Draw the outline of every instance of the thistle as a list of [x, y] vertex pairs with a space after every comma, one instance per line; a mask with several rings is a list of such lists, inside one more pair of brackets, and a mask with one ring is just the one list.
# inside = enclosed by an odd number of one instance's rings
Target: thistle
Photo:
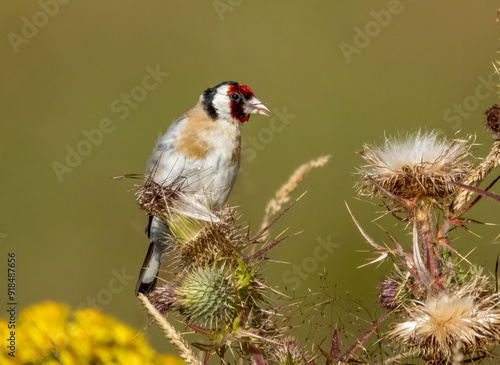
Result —
[[169, 227], [174, 238], [168, 256], [168, 268], [171, 278], [162, 286], [157, 288], [146, 297], [141, 294], [139, 298], [170, 340], [175, 344], [189, 363], [199, 363], [192, 357], [192, 352], [184, 338], [164, 317], [170, 312], [176, 312], [183, 316], [183, 322], [193, 331], [208, 338], [209, 343], [192, 344], [206, 352], [206, 361], [211, 354], [216, 353], [222, 358], [228, 349], [244, 357], [249, 356], [255, 361], [263, 361], [263, 352], [270, 348], [276, 356], [271, 359], [276, 364], [306, 364], [304, 353], [294, 340], [283, 341], [280, 337], [289, 327], [280, 328], [273, 317], [278, 315], [279, 308], [274, 308], [264, 299], [266, 290], [273, 290], [264, 284], [260, 267], [270, 250], [288, 237], [269, 238], [269, 229], [294, 203], [283, 209], [283, 205], [289, 201], [291, 192], [312, 168], [323, 166], [329, 159], [325, 155], [299, 167], [267, 206], [262, 227], [254, 237], [250, 236], [249, 229], [238, 224], [235, 211], [232, 207], [215, 211], [199, 205], [181, 188], [173, 190], [163, 187], [148, 179], [145, 185], [136, 188], [136, 195], [139, 204], [147, 214], [163, 219]]
[[498, 342], [500, 338], [500, 299], [485, 277], [476, 276], [474, 280], [465, 284], [461, 288], [456, 285], [440, 291], [430, 292], [424, 301], [414, 301], [405, 308], [404, 320], [393, 327], [388, 336], [398, 343], [400, 347], [407, 349], [416, 356], [420, 356], [433, 363], [450, 362], [457, 347], [465, 354], [470, 357], [480, 351], [486, 350], [486, 346]]
[[470, 169], [470, 164], [467, 160], [470, 147], [469, 139], [465, 140], [447, 140], [436, 132], [424, 133], [419, 131], [413, 134], [408, 133], [395, 138], [386, 137], [383, 147], [377, 147], [369, 145], [365, 145], [361, 155], [368, 163], [359, 170], [363, 180], [358, 184], [360, 192], [373, 196], [377, 195], [382, 197], [409, 200], [421, 198], [432, 198], [437, 199], [445, 197], [454, 192], [456, 188], [446, 183], [451, 181], [460, 182]]
[[[383, 198], [390, 213], [404, 213], [398, 217], [407, 223], [404, 227], [411, 236], [410, 248], [387, 231], [392, 246], [378, 244], [364, 230], [349, 211], [357, 227], [378, 256], [369, 263], [380, 262], [389, 257], [396, 259], [392, 276], [382, 282], [379, 288], [379, 298], [381, 305], [389, 311], [375, 323], [357, 343], [362, 343], [389, 315], [396, 314], [400, 316], [386, 337], [401, 349], [399, 357], [419, 357], [427, 360], [429, 364], [458, 364], [465, 358], [469, 360], [490, 354], [490, 346], [500, 342], [500, 298], [486, 276], [481, 276], [481, 270], [471, 264], [464, 270], [466, 260], [450, 244], [448, 234], [453, 227], [465, 228], [465, 223], [473, 221], [462, 216], [474, 204], [462, 209], [465, 203], [475, 190], [466, 188], [477, 186], [498, 163], [499, 140], [495, 141], [488, 157], [474, 169], [471, 163], [471, 137], [461, 140], [448, 140], [436, 132], [424, 133], [418, 132], [393, 138], [386, 137], [384, 145], [380, 147], [365, 145], [362, 156], [368, 164], [357, 170], [362, 179], [357, 185], [359, 192], [368, 196]], [[492, 108], [487, 114], [487, 124], [493, 132], [498, 126], [498, 108]], [[354, 352], [350, 349], [341, 359], [346, 359]], [[355, 344], [352, 349], [361, 345]]]
[[283, 339], [269, 345], [266, 350], [265, 359], [269, 365], [307, 365], [308, 363], [305, 352], [298, 344], [295, 339], [289, 337], [284, 339]]
[[390, 310], [395, 309], [398, 304], [398, 294], [401, 289], [400, 284], [396, 279], [390, 278], [385, 280], [380, 284], [379, 289], [379, 300], [381, 305], [386, 308]]
[[250, 244], [244, 232], [244, 228], [236, 223], [235, 211], [231, 208], [227, 208], [217, 213], [217, 222], [205, 222], [193, 221], [191, 218], [181, 217], [169, 225], [174, 233], [179, 238], [171, 253], [178, 268], [188, 270], [193, 267], [202, 267], [209, 266], [218, 261], [224, 260], [231, 257], [239, 257], [241, 252]]
[[188, 323], [209, 329], [217, 329], [224, 325], [231, 324], [237, 315], [239, 300], [234, 278], [229, 271], [222, 268], [209, 267], [211, 268], [201, 268], [190, 273], [185, 276], [180, 284], [178, 292], [180, 312], [186, 316]]
[[178, 288], [176, 284], [172, 282], [167, 282], [162, 286], [157, 288], [152, 292], [147, 295], [148, 299], [154, 306], [159, 313], [164, 314], [174, 309], [178, 308], [177, 302], [178, 298]]
[[184, 315], [187, 324], [208, 330], [222, 333], [229, 333], [238, 328], [240, 324], [247, 324], [256, 320], [260, 313], [259, 305], [262, 299], [261, 293], [263, 286], [256, 277], [256, 269], [259, 262], [246, 264], [240, 251], [250, 244], [247, 237], [242, 234], [240, 226], [236, 222], [233, 209], [228, 208], [218, 213], [220, 217], [218, 222], [204, 222], [203, 227], [189, 224], [190, 218], [175, 219], [170, 221], [171, 230], [178, 238], [171, 252], [172, 260], [171, 264], [176, 272], [174, 278], [147, 296], [161, 314], [174, 310]]

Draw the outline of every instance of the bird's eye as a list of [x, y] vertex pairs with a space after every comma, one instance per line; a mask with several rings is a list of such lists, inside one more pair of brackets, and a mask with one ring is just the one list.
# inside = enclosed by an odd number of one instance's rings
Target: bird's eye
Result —
[[235, 101], [239, 101], [241, 98], [239, 94], [235, 93], [231, 94], [231, 99]]

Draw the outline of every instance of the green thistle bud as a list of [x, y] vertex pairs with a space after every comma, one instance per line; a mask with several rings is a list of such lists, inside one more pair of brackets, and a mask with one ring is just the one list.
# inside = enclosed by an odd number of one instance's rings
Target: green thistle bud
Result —
[[234, 273], [224, 268], [208, 267], [203, 268], [199, 268], [187, 274], [181, 282], [178, 291], [178, 303], [180, 306], [180, 312], [186, 316], [189, 323], [205, 328], [218, 329], [222, 326], [230, 324], [235, 318], [238, 311], [239, 299], [234, 279]]

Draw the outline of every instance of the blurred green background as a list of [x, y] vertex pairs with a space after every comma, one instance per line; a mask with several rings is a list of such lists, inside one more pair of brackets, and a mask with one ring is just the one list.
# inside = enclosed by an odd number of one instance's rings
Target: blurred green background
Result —
[[[270, 118], [255, 116], [244, 126], [242, 170], [230, 199], [255, 232], [260, 224], [266, 203], [297, 166], [322, 154], [333, 155], [326, 167], [312, 171], [293, 196], [308, 193], [275, 227], [275, 235], [290, 226], [290, 232], [304, 231], [271, 251], [270, 258], [291, 264], [271, 263], [264, 269], [269, 285], [289, 292], [295, 287], [297, 297], [322, 290], [318, 272], [328, 271], [327, 283], [332, 295], [359, 299], [373, 312], [377, 307], [377, 284], [390, 271], [390, 264], [356, 269], [373, 255], [357, 252], [368, 248], [349, 216], [343, 201], [347, 201], [368, 233], [380, 242], [388, 239], [372, 221], [381, 208], [356, 200], [354, 171], [362, 162], [358, 153], [364, 143], [380, 143], [385, 133], [422, 128], [442, 130], [448, 137], [477, 133], [477, 156], [486, 156], [491, 140], [482, 123], [484, 110], [499, 100], [492, 62], [498, 58], [500, 24], [496, 21], [498, 1], [408, 1], [205, 1], [61, 1], [4, 1], [1, 6], [0, 100], [2, 116], [0, 142], [2, 176], [0, 214], [0, 272], [6, 273], [7, 251], [17, 254], [17, 297], [21, 308], [49, 299], [75, 307], [93, 306], [140, 330], [148, 320], [134, 294], [135, 280], [149, 244], [144, 234], [146, 219], [129, 191], [135, 180], [112, 180], [112, 176], [142, 172], [157, 139], [180, 114], [193, 106], [204, 89], [229, 79], [248, 84], [274, 113]], [[464, 232], [453, 233], [463, 254], [477, 247], [469, 258], [492, 271], [500, 248], [497, 227], [472, 226], [481, 239]], [[499, 205], [486, 201], [469, 213], [474, 219], [498, 223]], [[336, 247], [325, 260], [313, 259], [318, 239], [333, 242]], [[173, 351], [159, 331], [150, 328], [148, 338], [160, 352]], [[156, 87], [143, 93], [143, 79], [151, 69], [161, 71]], [[406, 237], [393, 219], [385, 219], [379, 222], [403, 241]], [[340, 316], [347, 325], [346, 312], [334, 310], [323, 321], [326, 328]], [[317, 344], [332, 333], [329, 329], [312, 334]], [[84, 155], [80, 160], [73, 156], [67, 164], [68, 151], [79, 149]], [[292, 272], [294, 265], [304, 269], [302, 278]], [[123, 95], [133, 95], [129, 106], [122, 99]], [[107, 133], [95, 132], [104, 122]], [[288, 114], [285, 123], [278, 116]]]

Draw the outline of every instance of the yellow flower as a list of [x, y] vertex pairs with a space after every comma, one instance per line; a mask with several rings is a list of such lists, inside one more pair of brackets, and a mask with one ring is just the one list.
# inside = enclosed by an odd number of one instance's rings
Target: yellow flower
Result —
[[65, 326], [69, 313], [69, 309], [65, 307], [52, 302], [46, 302], [41, 304], [32, 306], [24, 310], [20, 313], [17, 332], [18, 356], [22, 363], [36, 362], [41, 359], [53, 359], [54, 350], [60, 348], [65, 348], [69, 341], [69, 339], [65, 330]]
[[[146, 343], [142, 335], [136, 336], [137, 332], [114, 319], [106, 316], [94, 309], [85, 309], [70, 313], [69, 309], [62, 305], [50, 302], [46, 302], [29, 307], [21, 312], [16, 330], [16, 357], [10, 357], [4, 350], [0, 354], [0, 364], [29, 364], [60, 365], [113, 364], [141, 365], [145, 364], [164, 365], [182, 365], [183, 361], [173, 356], [161, 355], [156, 354]], [[8, 338], [7, 322], [0, 321], [2, 338]]]

